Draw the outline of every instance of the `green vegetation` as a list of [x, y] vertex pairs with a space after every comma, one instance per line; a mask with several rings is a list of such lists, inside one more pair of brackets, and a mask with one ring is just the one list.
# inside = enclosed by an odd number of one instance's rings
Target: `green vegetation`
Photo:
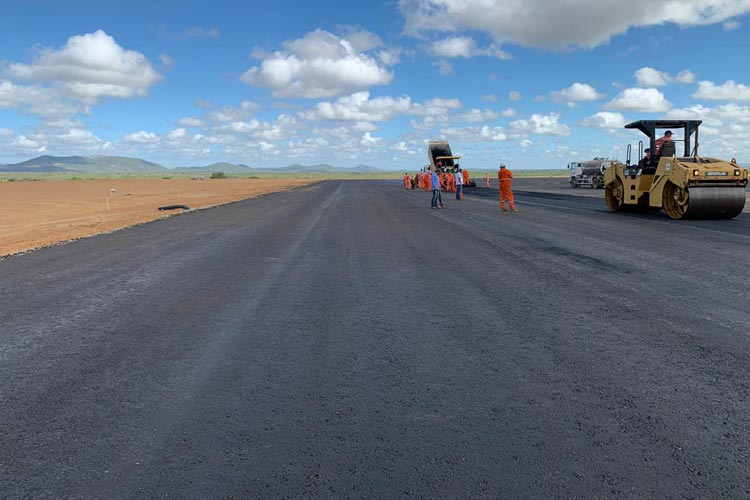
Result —
[[223, 172], [213, 172], [210, 176], [211, 179], [226, 179], [227, 177], [227, 175]]
[[[322, 180], [373, 180], [402, 179], [405, 172], [413, 174], [418, 170], [414, 169], [408, 170], [371, 172], [302, 172], [276, 171], [269, 169], [238, 174], [221, 172], [210, 173], [210, 178], [242, 179], [299, 179]], [[101, 173], [83, 174], [79, 172], [29, 173], [0, 173], [0, 182], [55, 180], [65, 181], [76, 180], [121, 179], [190, 179], [201, 172], [192, 172], [176, 171], [167, 176], [162, 172], [116, 173]], [[512, 169], [515, 177], [568, 177], [568, 171], [564, 169], [554, 170], [524, 170]], [[491, 179], [496, 179], [497, 170], [478, 170], [470, 169], [471, 177], [478, 182], [483, 182], [485, 172], [489, 172]], [[218, 173], [224, 177], [213, 177]]]

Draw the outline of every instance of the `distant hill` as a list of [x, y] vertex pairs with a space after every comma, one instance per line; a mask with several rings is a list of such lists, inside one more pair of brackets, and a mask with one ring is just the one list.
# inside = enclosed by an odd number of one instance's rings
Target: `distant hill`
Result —
[[214, 172], [235, 173], [249, 173], [255, 171], [255, 169], [246, 165], [240, 164], [233, 164], [225, 162], [219, 162], [207, 166], [199, 167], [180, 167], [169, 170], [176, 172], [199, 173], [210, 173]]
[[32, 172], [36, 173], [51, 172], [109, 173], [135, 173], [168, 171], [165, 167], [159, 164], [136, 158], [109, 156], [94, 156], [84, 157], [78, 156], [58, 157], [46, 155], [15, 164], [0, 165], [0, 172]]
[[113, 156], [71, 156], [61, 157], [44, 155], [20, 163], [0, 165], [0, 172], [33, 173], [58, 173], [63, 172], [92, 174], [97, 173], [163, 173], [170, 172], [193, 173], [201, 173], [222, 172], [230, 174], [247, 174], [255, 172], [327, 173], [346, 172], [381, 172], [386, 171], [372, 166], [361, 165], [351, 168], [340, 168], [326, 164], [308, 165], [294, 164], [283, 167], [272, 168], [268, 167], [252, 167], [247, 165], [222, 162], [200, 167], [182, 167], [170, 169], [156, 163], [137, 158]]

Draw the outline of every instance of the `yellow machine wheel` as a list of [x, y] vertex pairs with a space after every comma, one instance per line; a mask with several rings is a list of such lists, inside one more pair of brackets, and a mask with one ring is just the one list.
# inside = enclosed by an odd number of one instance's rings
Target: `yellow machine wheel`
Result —
[[686, 214], [688, 210], [689, 196], [687, 189], [684, 189], [670, 182], [664, 187], [662, 204], [665, 211], [670, 218], [675, 219], [682, 219]]
[[624, 203], [624, 191], [622, 183], [619, 179], [617, 179], [605, 187], [605, 198], [608, 208], [612, 211], [618, 211], [622, 210]]

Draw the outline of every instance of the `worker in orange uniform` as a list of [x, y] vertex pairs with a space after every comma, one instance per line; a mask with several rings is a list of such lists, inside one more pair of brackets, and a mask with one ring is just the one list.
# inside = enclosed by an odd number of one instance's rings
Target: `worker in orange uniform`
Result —
[[486, 188], [490, 188], [490, 175], [487, 171], [485, 174], [485, 186]]
[[463, 169], [461, 172], [463, 183], [463, 185], [468, 186], [468, 185], [470, 181], [470, 175], [468, 169]]
[[513, 175], [511, 171], [503, 164], [501, 164], [498, 174], [500, 197], [500, 207], [502, 211], [506, 211], [504, 201], [507, 199], [509, 203], [510, 211], [515, 212], [519, 211], [515, 207], [513, 194], [511, 188], [511, 182]]
[[432, 179], [430, 174], [426, 172], [424, 178], [425, 176], [425, 190], [429, 192], [432, 191]]
[[408, 190], [410, 187], [411, 182], [408, 173], [405, 173], [403, 180], [404, 188]]

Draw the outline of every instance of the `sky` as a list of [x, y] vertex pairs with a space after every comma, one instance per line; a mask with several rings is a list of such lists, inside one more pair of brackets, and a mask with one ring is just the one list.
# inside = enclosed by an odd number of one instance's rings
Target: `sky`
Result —
[[702, 119], [700, 154], [750, 163], [750, 68], [744, 55], [750, 52], [750, 0], [559, 0], [461, 0], [321, 1], [281, 0], [259, 2], [132, 0], [128, 2], [0, 0], [0, 163], [13, 163], [41, 155], [111, 155], [140, 157], [169, 167], [200, 166], [221, 161], [264, 167], [325, 163], [342, 167], [366, 166], [413, 171], [427, 164], [426, 141], [447, 140], [466, 168], [490, 169], [502, 162], [515, 169], [563, 168], [571, 161], [602, 157], [625, 158], [626, 145], [646, 138], [622, 126], [637, 119]]

